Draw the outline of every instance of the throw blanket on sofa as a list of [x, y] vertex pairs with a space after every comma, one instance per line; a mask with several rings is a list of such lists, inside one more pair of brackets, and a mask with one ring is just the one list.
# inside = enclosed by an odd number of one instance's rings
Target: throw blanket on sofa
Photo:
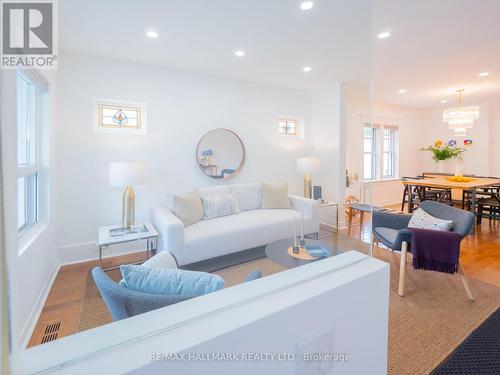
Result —
[[416, 228], [409, 228], [411, 232], [411, 251], [413, 258], [412, 264], [414, 269], [420, 269], [455, 274], [458, 270], [460, 250], [460, 243], [462, 238], [460, 234], [453, 232], [432, 230]]

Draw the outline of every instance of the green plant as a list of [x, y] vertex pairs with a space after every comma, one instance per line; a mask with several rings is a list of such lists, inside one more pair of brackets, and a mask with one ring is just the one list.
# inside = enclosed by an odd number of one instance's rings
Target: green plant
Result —
[[456, 141], [452, 140], [446, 143], [440, 140], [436, 140], [433, 144], [419, 150], [424, 151], [428, 151], [433, 153], [432, 159], [437, 162], [447, 160], [452, 158], [462, 160], [463, 153], [467, 150], [464, 148], [456, 146]]

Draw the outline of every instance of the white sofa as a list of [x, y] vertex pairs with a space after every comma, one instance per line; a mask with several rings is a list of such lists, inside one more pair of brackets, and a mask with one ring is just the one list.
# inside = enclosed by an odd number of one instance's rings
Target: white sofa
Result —
[[261, 183], [237, 184], [202, 188], [198, 189], [202, 197], [209, 197], [225, 195], [231, 193], [236, 195], [241, 209], [240, 213], [208, 220], [203, 220], [187, 227], [173, 214], [173, 193], [167, 197], [167, 203], [165, 207], [157, 207], [152, 210], [152, 223], [160, 234], [159, 249], [170, 251], [176, 258], [180, 266], [216, 257], [266, 245], [273, 241], [292, 237], [293, 226], [292, 221], [294, 217], [298, 218], [304, 214], [304, 234], [314, 234], [319, 232], [319, 225], [318, 202], [298, 196], [289, 196], [292, 209], [261, 209], [262, 194]]

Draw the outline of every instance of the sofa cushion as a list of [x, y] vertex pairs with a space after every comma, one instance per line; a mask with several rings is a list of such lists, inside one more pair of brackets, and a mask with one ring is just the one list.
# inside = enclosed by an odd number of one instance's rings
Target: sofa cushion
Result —
[[174, 214], [183, 222], [185, 226], [191, 225], [201, 220], [202, 220], [204, 214], [203, 207], [200, 195], [196, 189], [192, 191], [187, 193], [175, 195], [173, 196], [174, 206]]
[[202, 197], [203, 208], [204, 212], [204, 220], [209, 220], [218, 217], [230, 215], [239, 213], [240, 211], [239, 205], [238, 201], [232, 193], [223, 196], [209, 197]]
[[262, 183], [262, 202], [261, 209], [285, 209], [290, 208], [290, 205], [288, 193], [288, 183], [274, 184]]
[[172, 268], [176, 269], [178, 266], [174, 257], [170, 252], [166, 251], [160, 251], [155, 255], [147, 260], [141, 265], [150, 268]]
[[[292, 237], [293, 227], [293, 219], [297, 217], [297, 211], [290, 209], [272, 209], [245, 211], [235, 215], [220, 217], [212, 220], [202, 221], [184, 229], [184, 248], [175, 253], [178, 263], [183, 265], [240, 251], [266, 245], [273, 241]], [[317, 232], [317, 223], [311, 218], [305, 215], [304, 222], [304, 234], [310, 234]]]
[[197, 296], [213, 292], [224, 287], [224, 280], [218, 275], [204, 272], [200, 272], [166, 268], [151, 268], [140, 265], [121, 265], [120, 269], [123, 278], [120, 282], [121, 285], [129, 289], [149, 294], [164, 295], [174, 295]]
[[201, 197], [206, 198], [229, 195], [228, 194], [230, 193], [230, 189], [228, 185], [222, 185], [218, 186], [212, 186], [200, 188], [198, 190], [200, 194]]
[[417, 228], [433, 230], [447, 231], [451, 231], [453, 224], [453, 220], [444, 220], [433, 216], [424, 211], [422, 208], [418, 208], [413, 214], [408, 225], [409, 228]]
[[261, 208], [262, 198], [262, 189], [260, 183], [250, 183], [248, 184], [236, 184], [230, 185], [231, 192], [235, 195], [238, 200], [239, 206], [241, 211], [253, 210]]

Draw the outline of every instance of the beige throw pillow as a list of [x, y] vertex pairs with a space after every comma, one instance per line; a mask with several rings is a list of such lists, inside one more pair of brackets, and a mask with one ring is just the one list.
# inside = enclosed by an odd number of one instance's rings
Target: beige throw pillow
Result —
[[184, 226], [188, 226], [193, 224], [203, 219], [204, 214], [202, 200], [198, 190], [193, 190], [193, 191], [173, 196], [174, 208], [174, 213], [184, 224]]
[[290, 204], [288, 194], [288, 184], [286, 183], [274, 185], [266, 183], [262, 183], [262, 202], [261, 209], [285, 209], [290, 208]]

